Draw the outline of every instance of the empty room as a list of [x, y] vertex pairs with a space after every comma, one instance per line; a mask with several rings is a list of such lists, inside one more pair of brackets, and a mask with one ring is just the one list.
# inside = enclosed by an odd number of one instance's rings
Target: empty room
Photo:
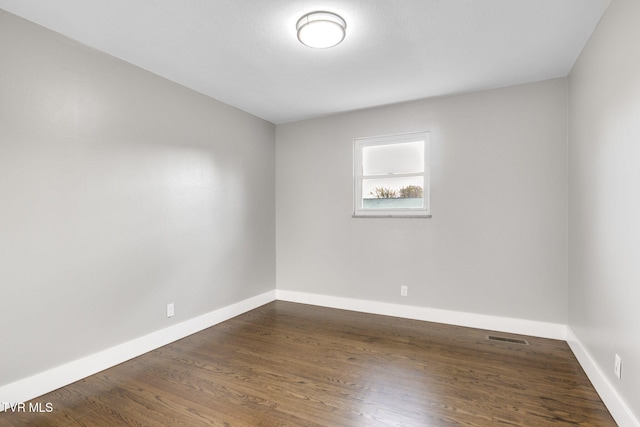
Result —
[[640, 2], [636, 0], [203, 0], [57, 1], [0, 0], [0, 426], [491, 426], [640, 426], [640, 146]]

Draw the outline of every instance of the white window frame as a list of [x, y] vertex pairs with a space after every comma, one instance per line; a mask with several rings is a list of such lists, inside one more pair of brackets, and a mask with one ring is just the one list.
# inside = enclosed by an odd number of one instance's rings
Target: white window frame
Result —
[[[416, 218], [430, 218], [430, 136], [428, 131], [383, 136], [360, 138], [354, 139], [353, 151], [354, 161], [354, 193], [353, 218], [364, 217], [393, 217]], [[423, 194], [423, 208], [415, 208], [369, 209], [362, 207], [363, 193], [362, 195], [363, 179], [390, 177], [396, 178], [422, 176], [424, 181]], [[378, 145], [387, 145], [411, 142], [424, 141], [424, 171], [420, 173], [376, 175], [369, 175], [365, 176], [363, 173], [363, 148]]]

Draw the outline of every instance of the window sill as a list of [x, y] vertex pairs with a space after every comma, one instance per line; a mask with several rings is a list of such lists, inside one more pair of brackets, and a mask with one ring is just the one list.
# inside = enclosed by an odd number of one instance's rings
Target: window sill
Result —
[[420, 219], [428, 219], [432, 218], [432, 215], [428, 214], [429, 215], [394, 215], [390, 214], [384, 215], [358, 215], [354, 214], [353, 213], [352, 218], [397, 218]]

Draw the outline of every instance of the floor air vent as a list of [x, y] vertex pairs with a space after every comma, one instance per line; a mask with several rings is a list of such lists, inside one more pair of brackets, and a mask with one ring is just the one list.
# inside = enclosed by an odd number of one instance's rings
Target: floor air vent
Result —
[[487, 335], [486, 337], [488, 340], [495, 341], [503, 342], [512, 343], [516, 344], [529, 345], [528, 341], [523, 339], [510, 338], [506, 337]]

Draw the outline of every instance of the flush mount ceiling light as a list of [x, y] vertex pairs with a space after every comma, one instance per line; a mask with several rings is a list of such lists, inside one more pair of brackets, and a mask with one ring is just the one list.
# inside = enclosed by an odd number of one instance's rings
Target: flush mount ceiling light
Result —
[[346, 21], [341, 17], [331, 12], [317, 11], [306, 14], [298, 20], [296, 27], [298, 40], [305, 45], [314, 48], [327, 48], [335, 46], [342, 42], [346, 34]]

